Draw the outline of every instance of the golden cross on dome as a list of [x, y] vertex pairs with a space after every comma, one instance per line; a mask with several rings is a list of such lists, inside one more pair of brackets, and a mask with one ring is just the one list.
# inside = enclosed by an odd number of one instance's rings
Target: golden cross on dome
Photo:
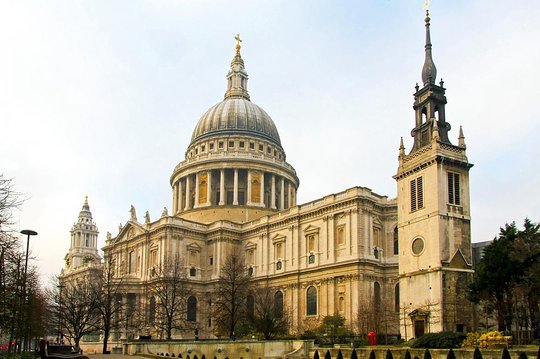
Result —
[[240, 42], [242, 42], [241, 38], [240, 40], [240, 35], [238, 34], [234, 37], [237, 42], [236, 47], [236, 51], [238, 55], [240, 53], [240, 49], [241, 47]]

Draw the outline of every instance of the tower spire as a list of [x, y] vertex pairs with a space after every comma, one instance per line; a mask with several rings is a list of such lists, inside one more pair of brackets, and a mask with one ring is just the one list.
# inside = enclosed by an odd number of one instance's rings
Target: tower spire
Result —
[[426, 16], [425, 21], [426, 25], [426, 33], [425, 56], [425, 60], [422, 71], [422, 79], [424, 86], [429, 84], [433, 84], [435, 83], [437, 71], [432, 57], [432, 47], [430, 35], [430, 23], [429, 10], [426, 10]]
[[227, 75], [227, 90], [225, 94], [225, 99], [230, 98], [242, 98], [250, 100], [250, 98], [247, 89], [247, 85], [248, 75], [245, 69], [243, 60], [240, 53], [241, 46], [240, 44], [242, 41], [239, 34], [234, 37], [236, 41], [236, 52], [234, 57], [231, 63], [231, 68]]

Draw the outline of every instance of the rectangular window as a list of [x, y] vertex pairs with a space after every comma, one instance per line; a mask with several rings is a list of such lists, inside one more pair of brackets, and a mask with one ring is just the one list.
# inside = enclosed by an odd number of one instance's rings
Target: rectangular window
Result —
[[209, 145], [209, 149], [212, 150], [214, 149], [214, 143], [210, 143]]
[[224, 144], [221, 140], [219, 143], [218, 141], [218, 148], [221, 149], [223, 148]]
[[456, 205], [460, 205], [460, 178], [459, 174], [450, 172], [448, 172], [448, 203]]
[[228, 144], [229, 149], [230, 148], [234, 148], [234, 141], [229, 141]]
[[255, 147], [255, 144], [252, 142], [250, 142], [249, 147], [252, 151]]
[[240, 141], [239, 144], [239, 148], [244, 148], [244, 141]]
[[423, 180], [422, 176], [417, 178], [410, 181], [411, 204], [411, 211], [415, 211], [424, 207], [423, 204]]
[[263, 151], [263, 144], [259, 144], [259, 151]]
[[212, 267], [213, 263], [213, 257], [209, 257], [209, 263]]

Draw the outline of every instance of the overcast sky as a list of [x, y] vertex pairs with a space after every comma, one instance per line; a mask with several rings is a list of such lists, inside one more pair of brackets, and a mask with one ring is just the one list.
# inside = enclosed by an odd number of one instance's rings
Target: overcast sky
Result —
[[[240, 34], [252, 101], [266, 110], [276, 123], [289, 163], [295, 167], [301, 182], [298, 194], [300, 204], [358, 185], [394, 198], [399, 140], [402, 135], [408, 151], [412, 145], [411, 130], [414, 125], [413, 100], [414, 84], [421, 81], [425, 25], [423, 0], [319, 1], [171, 1], [54, 1], [0, 1], [0, 174], [13, 179], [17, 190], [28, 198], [16, 214], [17, 229], [34, 229], [40, 234], [31, 240], [30, 248], [44, 278], [60, 272], [70, 243], [70, 232], [86, 196], [100, 232], [98, 245], [102, 248], [107, 230], [116, 236], [119, 223], [128, 221], [130, 205], [134, 205], [141, 220], [146, 209], [155, 220], [166, 205], [170, 210], [172, 198], [169, 179], [175, 165], [181, 161], [199, 117], [222, 98], [226, 88], [225, 76], [234, 53], [234, 35]], [[447, 89], [447, 120], [453, 126], [449, 136], [456, 144], [459, 126], [463, 126], [471, 168], [472, 242], [491, 240], [506, 221], [540, 220], [539, 173], [539, 151], [540, 10], [539, 0], [501, 1], [434, 0], [430, 4], [434, 61]]]

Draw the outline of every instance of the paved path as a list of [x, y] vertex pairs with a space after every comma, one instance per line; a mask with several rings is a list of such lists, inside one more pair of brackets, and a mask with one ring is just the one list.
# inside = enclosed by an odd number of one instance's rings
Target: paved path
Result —
[[84, 354], [86, 355], [91, 359], [129, 359], [127, 358], [134, 359], [149, 359], [146, 357], [136, 355], [130, 356], [132, 355], [112, 354]]

